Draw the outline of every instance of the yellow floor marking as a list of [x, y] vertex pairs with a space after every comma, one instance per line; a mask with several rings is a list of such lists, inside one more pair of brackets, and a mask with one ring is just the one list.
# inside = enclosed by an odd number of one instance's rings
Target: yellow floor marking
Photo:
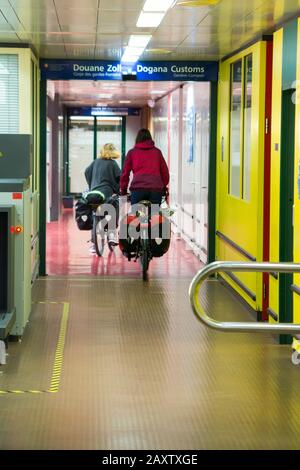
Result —
[[51, 301], [47, 302], [35, 302], [41, 304], [58, 304], [62, 303], [63, 305], [62, 319], [61, 319], [59, 336], [56, 348], [54, 363], [53, 367], [50, 388], [47, 390], [0, 390], [0, 396], [8, 394], [34, 394], [36, 395], [44, 393], [57, 393], [59, 389], [60, 382], [63, 363], [63, 357], [65, 342], [68, 321], [70, 304], [67, 302], [54, 302]]

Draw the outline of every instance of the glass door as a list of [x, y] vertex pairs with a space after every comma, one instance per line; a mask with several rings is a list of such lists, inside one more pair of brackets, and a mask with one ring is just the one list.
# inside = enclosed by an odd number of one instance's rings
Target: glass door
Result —
[[70, 189], [70, 193], [80, 193], [86, 189], [87, 189], [87, 185], [84, 174], [86, 167], [93, 161], [94, 155], [94, 117], [75, 116], [71, 116], [69, 123], [69, 167]]
[[[97, 117], [97, 157], [101, 150], [102, 146], [108, 143], [113, 143], [120, 153], [121, 156], [122, 152], [122, 117], [118, 117], [111, 116], [109, 117]], [[121, 168], [121, 157], [116, 160]]]

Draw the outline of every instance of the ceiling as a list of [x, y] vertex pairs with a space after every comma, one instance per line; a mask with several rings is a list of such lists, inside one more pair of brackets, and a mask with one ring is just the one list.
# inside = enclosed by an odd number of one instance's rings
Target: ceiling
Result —
[[[179, 5], [180, 0], [174, 0], [175, 4], [167, 13], [158, 28], [136, 28], [136, 21], [146, 0], [0, 0], [0, 43], [31, 43], [41, 58], [111, 59], [119, 60], [131, 34], [152, 34], [152, 38], [141, 59], [146, 60], [217, 60], [239, 48], [257, 36], [274, 29], [275, 25], [300, 12], [300, 0], [221, 0], [214, 5], [205, 5], [195, 7]], [[212, 0], [203, 1], [198, 3], [210, 4]]]
[[[59, 94], [61, 103], [70, 106], [98, 106], [121, 107], [142, 107], [147, 105], [148, 100], [154, 101], [171, 91], [180, 86], [182, 82], [137, 82], [99, 81], [71, 80], [69, 81], [62, 81], [48, 82], [49, 92], [55, 93]], [[119, 103], [124, 100], [131, 102], [129, 103]]]

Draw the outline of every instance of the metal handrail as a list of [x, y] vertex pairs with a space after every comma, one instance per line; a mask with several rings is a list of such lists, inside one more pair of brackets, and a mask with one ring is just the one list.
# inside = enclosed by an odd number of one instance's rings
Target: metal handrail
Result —
[[300, 334], [300, 324], [286, 323], [276, 323], [276, 324], [265, 322], [223, 322], [217, 321], [208, 316], [200, 305], [199, 296], [199, 290], [206, 278], [217, 272], [261, 272], [300, 273], [300, 264], [288, 263], [249, 263], [227, 262], [213, 262], [198, 272], [192, 281], [189, 290], [189, 296], [191, 305], [196, 318], [202, 322], [207, 326], [214, 329], [230, 332], [267, 332], [279, 334]]

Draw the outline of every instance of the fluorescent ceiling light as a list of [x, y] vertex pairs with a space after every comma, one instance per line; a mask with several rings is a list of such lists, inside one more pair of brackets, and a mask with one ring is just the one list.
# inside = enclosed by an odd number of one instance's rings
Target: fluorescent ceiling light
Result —
[[143, 47], [135, 47], [127, 46], [124, 52], [124, 54], [130, 55], [133, 56], [140, 56], [143, 52], [145, 48]]
[[131, 35], [129, 41], [128, 46], [131, 47], [141, 47], [145, 48], [148, 44], [152, 37], [151, 35]]
[[132, 102], [129, 100], [120, 100], [119, 103], [122, 104], [129, 104]]
[[145, 5], [144, 3], [143, 11], [147, 12], [149, 11], [160, 12], [164, 12], [168, 10], [174, 2], [174, 0], [146, 0]]
[[150, 93], [153, 94], [161, 94], [165, 92], [166, 91], [156, 90], [151, 90]]
[[140, 56], [134, 55], [130, 55], [125, 52], [122, 57], [121, 60], [121, 62], [126, 63], [133, 64], [138, 61], [139, 57]]
[[136, 26], [139, 27], [158, 27], [161, 22], [165, 14], [160, 12], [150, 13], [142, 11], [138, 19]]
[[121, 59], [121, 62], [131, 63], [135, 63], [143, 52], [144, 52], [145, 47], [133, 47], [127, 46], [125, 50]]

